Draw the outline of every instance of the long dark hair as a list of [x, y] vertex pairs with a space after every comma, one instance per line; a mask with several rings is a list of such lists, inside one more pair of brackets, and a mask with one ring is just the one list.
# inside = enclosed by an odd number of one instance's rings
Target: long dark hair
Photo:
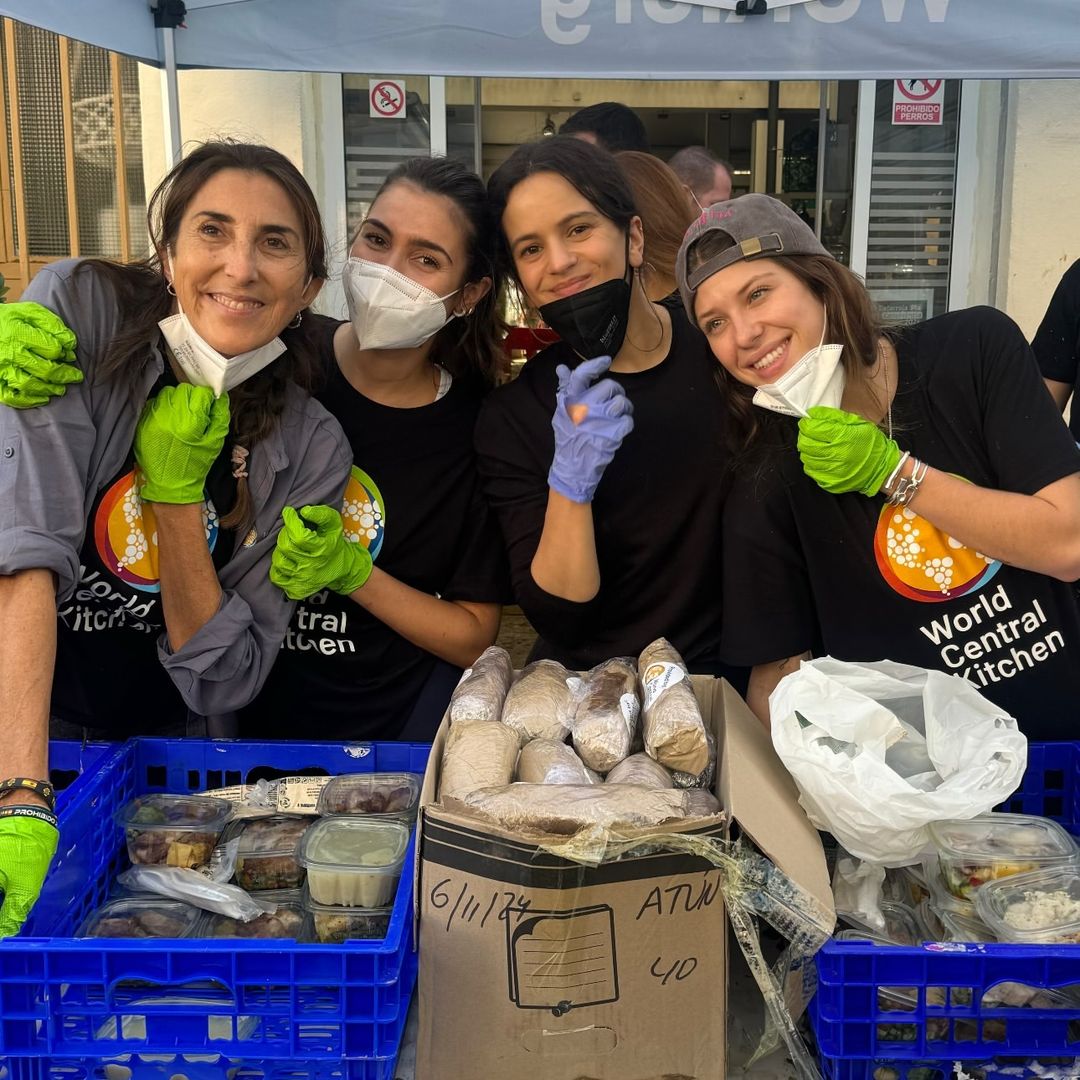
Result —
[[[268, 146], [230, 141], [211, 141], [198, 146], [171, 170], [150, 197], [146, 219], [152, 248], [147, 258], [126, 264], [91, 258], [80, 265], [102, 274], [113, 286], [123, 317], [120, 330], [109, 344], [97, 369], [97, 378], [121, 380], [133, 389], [149, 356], [147, 345], [158, 337], [158, 322], [171, 314], [173, 301], [161, 265], [161, 252], [174, 249], [179, 227], [189, 205], [206, 183], [218, 173], [229, 168], [263, 175], [277, 182], [288, 197], [300, 220], [306, 267], [311, 279], [327, 279], [326, 239], [316, 199], [303, 176], [285, 156]], [[273, 431], [284, 408], [289, 381], [309, 391], [319, 364], [319, 341], [311, 321], [302, 319], [298, 327], [289, 326], [279, 334], [288, 349], [285, 362], [278, 360], [230, 391], [230, 432], [234, 445], [249, 449]], [[223, 526], [245, 532], [254, 521], [254, 510], [246, 479], [239, 479], [235, 506], [222, 519]]]
[[485, 386], [492, 386], [503, 357], [501, 341], [505, 329], [498, 311], [502, 275], [495, 258], [496, 226], [482, 179], [460, 162], [451, 158], [415, 157], [400, 164], [389, 173], [372, 201], [372, 206], [385, 191], [396, 183], [407, 182], [423, 191], [448, 198], [458, 207], [466, 222], [468, 259], [464, 283], [472, 283], [490, 277], [493, 285], [469, 315], [451, 319], [435, 336], [429, 358], [458, 378], [480, 377]]
[[[885, 331], [873, 301], [858, 276], [837, 260], [821, 255], [777, 255], [768, 257], [801, 281], [827, 309], [826, 341], [843, 345], [842, 363], [848, 386], [869, 382], [870, 371], [877, 362], [879, 343]], [[732, 419], [725, 429], [733, 451], [747, 450], [768, 430], [773, 430], [772, 414], [752, 404], [754, 388], [736, 380], [722, 365], [717, 364], [717, 379]], [[687, 252], [688, 271], [692, 271], [733, 244], [728, 234], [718, 230], [703, 235]]]
[[[630, 184], [613, 155], [602, 148], [578, 138], [561, 135], [518, 146], [493, 174], [488, 183], [488, 196], [495, 221], [500, 223], [512, 190], [522, 181], [534, 174], [548, 172], [562, 177], [593, 205], [598, 212], [613, 222], [625, 233], [637, 211]], [[520, 286], [507, 238], [500, 226], [497, 257], [506, 274]]]

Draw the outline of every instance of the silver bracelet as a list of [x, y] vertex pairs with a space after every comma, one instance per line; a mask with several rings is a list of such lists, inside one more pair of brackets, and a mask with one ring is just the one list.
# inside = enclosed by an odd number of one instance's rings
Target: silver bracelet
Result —
[[914, 463], [911, 477], [900, 477], [897, 482], [897, 487], [887, 501], [889, 505], [905, 507], [910, 503], [924, 479], [929, 469], [929, 465], [912, 458]]
[[910, 452], [904, 450], [895, 468], [889, 475], [882, 487], [887, 492], [891, 489], [893, 484], [896, 480], [903, 466], [910, 456]]

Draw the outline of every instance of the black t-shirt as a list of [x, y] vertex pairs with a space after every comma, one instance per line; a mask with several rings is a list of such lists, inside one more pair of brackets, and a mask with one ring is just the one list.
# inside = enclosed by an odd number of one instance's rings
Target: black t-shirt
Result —
[[[883, 496], [829, 495], [804, 473], [795, 445], [796, 421], [776, 416], [771, 426], [782, 429], [789, 447], [740, 464], [725, 515], [725, 585], [724, 656], [733, 663], [760, 664], [809, 651], [851, 661], [889, 659], [962, 676], [1017, 719], [1028, 737], [1039, 739], [1075, 739], [1080, 733], [1076, 707], [1080, 694], [1080, 614], [1068, 583], [1002, 564], [953, 541], [909, 508], [887, 507]], [[892, 410], [896, 440], [919, 459], [980, 486], [1030, 495], [1080, 469], [1080, 452], [1056, 414], [1025, 341], [1009, 317], [986, 307], [949, 314], [902, 330], [895, 339], [900, 379]]]
[[692, 670], [715, 670], [719, 660], [721, 593], [720, 534], [726, 460], [721, 438], [724, 415], [716, 377], [716, 364], [701, 333], [689, 324], [681, 308], [671, 308], [672, 342], [668, 356], [655, 367], [639, 373], [610, 373], [624, 388], [634, 408], [634, 426], [603, 474], [592, 505], [601, 587], [595, 599], [579, 604], [547, 593], [534, 582], [530, 568], [543, 528], [549, 491], [547, 478], [554, 451], [553, 419], [558, 364], [577, 365], [581, 360], [564, 342], [551, 345], [529, 361], [515, 381], [495, 391], [484, 405], [477, 427], [478, 463], [487, 495], [499, 520], [508, 551], [516, 599], [542, 638], [533, 656], [550, 656], [573, 668], [586, 668], [615, 655], [635, 655], [648, 643], [663, 634], [677, 647]]
[[[505, 564], [498, 533], [479, 491], [471, 439], [482, 392], [465, 380], [456, 379], [442, 398], [421, 408], [394, 408], [369, 400], [349, 384], [334, 359], [333, 335], [340, 323], [322, 318], [326, 382], [316, 396], [341, 424], [352, 448], [355, 462], [344, 499], [343, 517], [347, 531], [358, 533], [381, 570], [416, 590], [448, 600], [501, 603], [507, 594]], [[347, 597], [325, 590], [298, 604], [271, 674], [258, 698], [240, 714], [240, 733], [245, 737], [298, 738], [393, 739], [402, 728], [437, 658], [408, 641]]]
[[[152, 514], [141, 503], [134, 484], [134, 454], [130, 453], [121, 471], [97, 493], [90, 513], [80, 557], [80, 580], [73, 596], [58, 612], [57, 651], [51, 706], [52, 714], [62, 720], [107, 731], [118, 738], [168, 728], [184, 720], [188, 709], [159, 661], [157, 647], [164, 626], [157, 566], [157, 536]], [[215, 568], [220, 569], [233, 554], [233, 533], [220, 527], [220, 517], [228, 513], [236, 501], [236, 482], [231, 473], [231, 444], [228, 439], [207, 477], [204, 525]], [[177, 382], [168, 365], [149, 395]]]
[[1080, 383], [1080, 260], [1066, 271], [1053, 295], [1047, 310], [1032, 342], [1032, 347], [1044, 378], [1068, 384], [1074, 388], [1074, 393], [1069, 426], [1075, 438], [1080, 441]]

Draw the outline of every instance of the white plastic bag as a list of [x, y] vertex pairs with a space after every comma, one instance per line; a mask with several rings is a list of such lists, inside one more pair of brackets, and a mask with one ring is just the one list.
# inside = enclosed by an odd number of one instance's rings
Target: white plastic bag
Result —
[[1018, 787], [1026, 767], [1027, 741], [1014, 720], [960, 677], [885, 661], [855, 664], [824, 657], [807, 662], [780, 681], [769, 700], [774, 748], [800, 789], [800, 802], [814, 826], [832, 833], [852, 856], [887, 866], [911, 865], [928, 843], [927, 823], [940, 819], [967, 818], [989, 811]]

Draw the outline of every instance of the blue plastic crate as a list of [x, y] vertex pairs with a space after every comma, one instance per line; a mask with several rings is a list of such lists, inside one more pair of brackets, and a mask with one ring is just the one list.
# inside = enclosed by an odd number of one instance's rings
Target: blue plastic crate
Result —
[[49, 777], [57, 793], [56, 808], [60, 812], [85, 783], [89, 783], [93, 778], [96, 768], [102, 764], [107, 756], [119, 752], [122, 744], [112, 743], [83, 743], [78, 741], [52, 740], [49, 745]]
[[116, 873], [128, 864], [123, 833], [113, 822], [113, 812], [133, 797], [152, 791], [188, 792], [248, 781], [268, 774], [424, 771], [429, 746], [397, 743], [341, 744], [134, 739], [102, 763], [91, 783], [73, 795], [62, 816], [60, 850], [41, 897], [20, 937], [0, 941], [0, 1054], [11, 1059], [111, 1058], [125, 1053], [206, 1055], [246, 1061], [335, 1062], [389, 1059], [394, 1053], [415, 980], [411, 866], [416, 837], [411, 842], [385, 939], [332, 946], [283, 942], [190, 940], [170, 942], [70, 938], [85, 915], [103, 902]]
[[[41, 1057], [0, 1059], [0, 1080], [170, 1080], [178, 1076], [193, 1080], [394, 1080], [396, 1061], [409, 1010], [403, 1008], [397, 1021], [385, 1029], [384, 1056], [367, 1059], [339, 1059], [283, 1060], [228, 1057], [220, 1054], [125, 1054], [114, 1057], [50, 1058]], [[402, 974], [403, 984], [414, 988], [417, 977], [417, 956], [413, 952], [406, 959]]]
[[1080, 834], [1080, 742], [1062, 742], [1058, 743], [1029, 743], [1027, 768], [1020, 788], [997, 809], [1006, 811], [1045, 816], [1057, 821], [1073, 834]]
[[[870, 943], [829, 941], [817, 956], [818, 990], [811, 1008], [813, 1026], [826, 1073], [837, 1080], [850, 1080], [897, 1074], [897, 1080], [935, 1080], [934, 1070], [949, 1078], [953, 1061], [981, 1062], [979, 1069], [986, 1077], [1009, 1076], [1015, 1080], [1040, 1073], [1023, 1071], [1030, 1059], [1080, 1059], [1080, 946], [1046, 946], [931, 944], [913, 948], [876, 946]], [[1029, 743], [1028, 767], [1019, 790], [998, 809], [1050, 817], [1080, 835], [1080, 743]], [[1039, 987], [1077, 986], [1077, 1008], [1006, 1008], [983, 1006], [984, 993], [1004, 981]]]
[[1044, 1058], [1001, 1058], [985, 1060], [906, 1062], [894, 1060], [873, 1061], [821, 1059], [822, 1071], [827, 1080], [951, 1080], [956, 1074], [954, 1067], [958, 1065], [971, 1080], [1047, 1080], [1048, 1076], [1060, 1080], [1080, 1076], [1080, 1061], [1073, 1058]]

